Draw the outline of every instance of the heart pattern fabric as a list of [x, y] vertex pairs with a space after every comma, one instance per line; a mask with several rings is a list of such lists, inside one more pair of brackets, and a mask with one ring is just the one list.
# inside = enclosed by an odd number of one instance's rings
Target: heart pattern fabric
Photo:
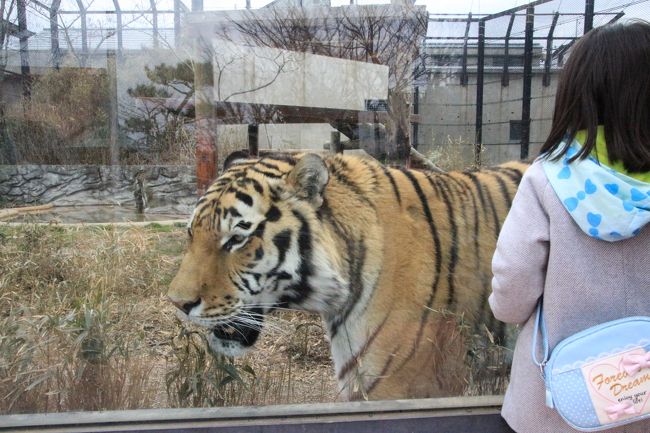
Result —
[[580, 150], [580, 144], [574, 140], [566, 149], [566, 153], [556, 160], [553, 155], [545, 155], [541, 157], [543, 168], [554, 191], [572, 218], [585, 233], [594, 238], [611, 242], [623, 240], [637, 235], [650, 220], [650, 184], [639, 181], [600, 164], [595, 157], [590, 156], [583, 160], [570, 161]]

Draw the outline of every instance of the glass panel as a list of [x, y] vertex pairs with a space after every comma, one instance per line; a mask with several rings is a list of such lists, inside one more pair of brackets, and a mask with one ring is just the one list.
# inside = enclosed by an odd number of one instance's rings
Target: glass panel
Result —
[[[27, 2], [23, 21], [16, 0], [2, 1], [0, 68], [0, 414], [94, 410], [329, 402], [341, 399], [387, 399], [498, 394], [505, 391], [516, 330], [495, 321], [486, 305], [495, 228], [479, 221], [480, 199], [462, 195], [467, 185], [437, 171], [485, 167], [536, 155], [549, 131], [558, 77], [575, 39], [583, 33], [584, 2], [553, 0], [535, 7], [532, 46], [526, 47], [526, 9], [518, 2], [477, 2], [306, 0], [157, 1], [155, 15], [148, 0], [120, 0], [120, 12], [111, 0], [61, 0], [59, 14], [50, 14], [51, 1]], [[596, 10], [595, 25], [602, 25], [623, 11], [627, 17], [648, 17], [648, 4], [615, 2]], [[187, 220], [195, 221], [189, 239]]]

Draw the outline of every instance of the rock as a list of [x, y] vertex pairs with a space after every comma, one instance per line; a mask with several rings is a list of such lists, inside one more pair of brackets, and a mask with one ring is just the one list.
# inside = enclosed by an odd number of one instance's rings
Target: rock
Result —
[[122, 204], [133, 205], [135, 178], [139, 173], [143, 173], [144, 186], [149, 202], [148, 210], [156, 212], [156, 206], [166, 211], [172, 209], [185, 213], [190, 212], [197, 198], [196, 191], [196, 178], [193, 166], [64, 166], [30, 165], [8, 166], [4, 165], [0, 167], [0, 195], [9, 199], [12, 203], [21, 204], [37, 202], [42, 203], [52, 203], [61, 205], [96, 204]]

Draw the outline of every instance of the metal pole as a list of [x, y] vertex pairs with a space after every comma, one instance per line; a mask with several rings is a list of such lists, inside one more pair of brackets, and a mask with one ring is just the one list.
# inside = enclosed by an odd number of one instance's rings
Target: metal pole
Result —
[[559, 16], [559, 12], [556, 12], [553, 19], [547, 38], [545, 68], [543, 79], [543, 86], [547, 88], [550, 84], [550, 72], [552, 60], [552, 49], [553, 35]]
[[595, 0], [585, 0], [585, 11], [584, 32], [582, 33], [586, 33], [593, 28], [593, 20], [594, 14]]
[[330, 150], [331, 152], [338, 153], [343, 153], [343, 147], [341, 143], [341, 133], [338, 131], [332, 131], [331, 133]]
[[181, 0], [174, 0], [174, 33], [175, 47], [177, 50], [180, 46], [181, 36]]
[[248, 140], [249, 156], [253, 157], [257, 157], [259, 153], [259, 126], [256, 124], [248, 124]]
[[150, 0], [150, 6], [152, 14], [153, 39], [153, 44], [154, 48], [159, 48], [159, 36], [158, 17], [158, 13], [156, 5], [156, 0]]
[[26, 0], [17, 0], [17, 13], [19, 32], [20, 55], [21, 63], [21, 76], [23, 95], [26, 99], [30, 98], [31, 94], [29, 50], [28, 42], [29, 34], [27, 27]]
[[109, 116], [110, 136], [110, 147], [111, 165], [119, 165], [119, 147], [117, 138], [118, 136], [118, 107], [117, 84], [117, 67], [116, 52], [113, 50], [107, 50], [107, 76], [109, 88], [110, 110]]
[[522, 105], [522, 123], [520, 155], [520, 159], [526, 159], [529, 155], [530, 127], [531, 84], [532, 82], [532, 58], [533, 44], [534, 22], [534, 7], [528, 7], [526, 11], [525, 43], [524, 66]]
[[217, 173], [217, 147], [215, 117], [212, 94], [214, 85], [213, 76], [208, 64], [204, 63], [197, 63], [194, 70], [195, 84], [195, 92], [194, 96], [196, 117], [195, 128], [197, 138], [196, 151], [197, 175], [197, 187], [199, 195], [203, 194], [215, 178]]
[[84, 6], [81, 0], [77, 0], [77, 4], [79, 9], [80, 23], [81, 27], [82, 47], [82, 57], [84, 66], [85, 66], [85, 62], [88, 51], [87, 26], [87, 10]]
[[462, 62], [461, 85], [466, 86], [468, 82], [467, 64], [468, 48], [468, 36], [472, 20], [472, 16], [471, 12], [468, 16], [466, 26], [464, 38], [463, 53]]
[[59, 39], [58, 26], [58, 12], [60, 5], [61, 0], [53, 0], [51, 7], [49, 11], [50, 30], [51, 42], [51, 48], [52, 64], [55, 69], [59, 69], [60, 53]]
[[477, 168], [481, 166], [482, 138], [483, 116], [483, 103], [484, 81], [484, 62], [485, 40], [485, 20], [479, 21], [478, 34], [478, 52], [477, 75], [476, 111], [475, 133], [474, 162]]
[[416, 83], [414, 90], [413, 105], [413, 113], [417, 120], [412, 122], [412, 136], [411, 143], [413, 148], [417, 149], [418, 145], [419, 121], [418, 117], [419, 113], [419, 87]]
[[118, 0], [113, 0], [116, 16], [116, 23], [117, 45], [117, 55], [121, 55], [123, 48], [123, 36], [122, 15], [122, 11]]
[[505, 37], [504, 56], [504, 61], [502, 79], [502, 86], [509, 86], [509, 45], [512, 27], [513, 27], [515, 16], [514, 12], [510, 17], [509, 23]]

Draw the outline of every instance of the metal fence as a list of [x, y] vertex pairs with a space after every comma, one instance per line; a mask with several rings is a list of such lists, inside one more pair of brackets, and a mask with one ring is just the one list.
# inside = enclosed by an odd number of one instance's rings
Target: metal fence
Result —
[[536, 154], [550, 128], [557, 78], [573, 43], [592, 27], [618, 21], [625, 16], [639, 18], [650, 16], [647, 2], [599, 2], [592, 0], [567, 2], [552, 0], [539, 0], [518, 7], [487, 15], [430, 14], [428, 35], [423, 47], [414, 90], [414, 110], [417, 122], [413, 122], [414, 145], [424, 153], [432, 153], [438, 157], [441, 148], [451, 153], [452, 158], [479, 166], [483, 163], [495, 163], [518, 158], [525, 159]]

